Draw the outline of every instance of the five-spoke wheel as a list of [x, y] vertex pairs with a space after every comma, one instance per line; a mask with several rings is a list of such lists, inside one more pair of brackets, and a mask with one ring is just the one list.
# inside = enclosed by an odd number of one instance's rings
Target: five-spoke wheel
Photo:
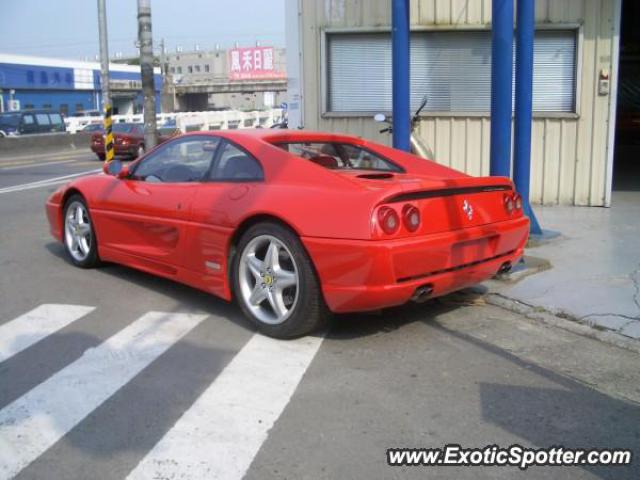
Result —
[[252, 239], [244, 249], [241, 255], [241, 267], [239, 272], [240, 294], [243, 300], [259, 320], [268, 324], [278, 324], [284, 322], [292, 311], [298, 298], [298, 270], [294, 258], [282, 241], [270, 235], [260, 235]]
[[243, 311], [258, 327], [260, 331], [268, 335], [280, 338], [289, 338], [307, 334], [318, 328], [328, 316], [328, 310], [324, 302], [315, 272], [307, 254], [296, 234], [287, 228], [277, 223], [266, 222], [257, 224], [247, 230], [238, 243], [233, 265], [233, 282], [234, 292]]
[[65, 205], [64, 216], [64, 243], [67, 251], [73, 263], [82, 267], [91, 267], [98, 263], [98, 259], [95, 235], [91, 222], [91, 217], [89, 211], [83, 198], [78, 195], [71, 196]]

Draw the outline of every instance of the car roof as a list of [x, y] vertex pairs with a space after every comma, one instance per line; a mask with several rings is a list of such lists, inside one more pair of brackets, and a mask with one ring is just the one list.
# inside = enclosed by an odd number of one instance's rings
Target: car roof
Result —
[[24, 110], [19, 110], [0, 112], [0, 115], [5, 115], [18, 114], [16, 115], [25, 114], [33, 114], [42, 113], [53, 114], [57, 114], [61, 113], [57, 111], [52, 109], [22, 109]]

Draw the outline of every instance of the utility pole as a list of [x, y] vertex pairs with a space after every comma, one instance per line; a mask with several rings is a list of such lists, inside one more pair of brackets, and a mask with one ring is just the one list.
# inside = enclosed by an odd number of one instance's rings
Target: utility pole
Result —
[[167, 74], [165, 48], [165, 44], [164, 39], [161, 39], [160, 44], [160, 59], [161, 73], [163, 77], [163, 79], [165, 78]]
[[105, 0], [97, 0], [98, 12], [99, 35], [100, 53], [102, 99], [104, 115], [105, 143], [105, 158], [106, 162], [111, 162], [114, 157], [114, 143], [112, 131], [112, 108], [109, 81], [109, 58], [108, 49], [107, 26]]
[[154, 63], [152, 34], [151, 11], [150, 0], [138, 0], [138, 38], [140, 50], [140, 61], [142, 86], [144, 101], [144, 127], [145, 149], [151, 149], [157, 145], [156, 107], [154, 80]]

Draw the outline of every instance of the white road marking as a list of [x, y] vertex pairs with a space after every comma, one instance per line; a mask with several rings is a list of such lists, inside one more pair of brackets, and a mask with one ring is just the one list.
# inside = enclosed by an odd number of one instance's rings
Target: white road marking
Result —
[[27, 348], [91, 312], [95, 307], [72, 305], [50, 304], [43, 304], [13, 320], [0, 325], [0, 363], [19, 352]]
[[127, 478], [133, 480], [154, 478], [191, 479], [241, 479], [246, 473], [256, 454], [267, 437], [270, 430], [285, 408], [322, 342], [322, 338], [308, 337], [292, 341], [280, 341], [259, 335], [255, 335], [208, 388], [143, 459]]
[[108, 398], [202, 321], [207, 315], [149, 312], [98, 346], [88, 350], [78, 359], [4, 408], [0, 412], [0, 479], [7, 479], [14, 476], [54, 444]]
[[53, 165], [57, 165], [71, 163], [79, 161], [75, 159], [70, 159], [72, 160], [67, 160], [51, 161], [36, 163], [31, 163], [20, 165], [16, 165], [4, 167], [5, 166], [0, 166], [0, 170], [4, 171], [11, 170], [31, 168], [38, 167]]
[[2, 188], [0, 190], [0, 194], [9, 193], [32, 189], [52, 186], [63, 183], [69, 180], [77, 177], [84, 176], [100, 172], [103, 170], [101, 169], [96, 169], [87, 171], [49, 179], [18, 185]]

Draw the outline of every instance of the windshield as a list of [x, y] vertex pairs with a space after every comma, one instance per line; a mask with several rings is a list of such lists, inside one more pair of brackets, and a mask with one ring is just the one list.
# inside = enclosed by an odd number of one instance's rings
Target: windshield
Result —
[[0, 126], [5, 127], [9, 127], [16, 128], [19, 126], [20, 118], [20, 113], [4, 113], [0, 115]]
[[329, 169], [352, 170], [374, 170], [398, 172], [402, 172], [404, 170], [397, 165], [373, 152], [357, 145], [344, 143], [322, 142], [288, 142], [276, 144], [277, 146], [297, 156], [311, 161]]

